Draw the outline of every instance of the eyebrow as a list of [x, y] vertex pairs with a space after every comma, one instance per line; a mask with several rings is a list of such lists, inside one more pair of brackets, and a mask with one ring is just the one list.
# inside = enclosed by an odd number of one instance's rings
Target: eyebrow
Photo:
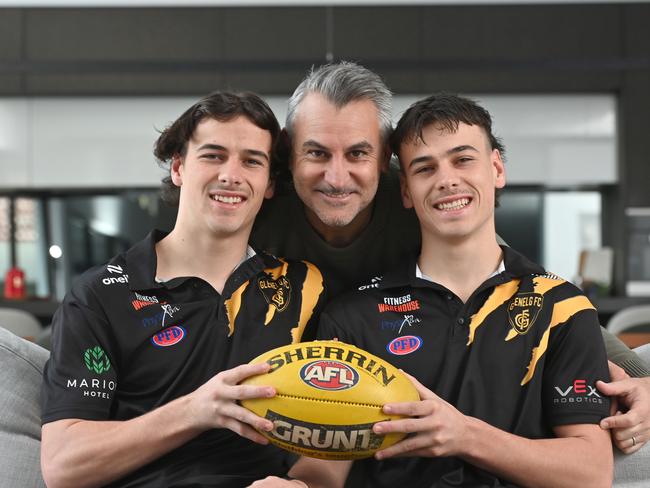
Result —
[[[369, 142], [365, 141], [360, 142], [356, 143], [347, 148], [347, 151], [362, 150], [372, 151], [374, 148]], [[302, 145], [302, 149], [312, 148], [316, 148], [327, 151], [329, 149], [322, 144], [314, 140], [311, 139], [306, 141]]]
[[[216, 144], [208, 144], [210, 143], [199, 146], [198, 151], [205, 150], [210, 150], [223, 151], [228, 152], [227, 148], [223, 146]], [[267, 153], [262, 151], [251, 149], [245, 149], [244, 152], [250, 155], [261, 157], [269, 161], [269, 157]]]
[[261, 157], [269, 161], [269, 157], [266, 152], [261, 151], [257, 150], [249, 149], [245, 149], [247, 150], [243, 151], [251, 155]]
[[[447, 156], [465, 151], [469, 151], [480, 152], [476, 148], [470, 145], [461, 145], [452, 148], [446, 151], [445, 154]], [[418, 157], [410, 161], [408, 165], [409, 168], [413, 166], [418, 164], [432, 161], [434, 159], [433, 156], [428, 155], [424, 156]]]
[[315, 148], [313, 147], [323, 150], [327, 150], [326, 146], [325, 146], [314, 140], [309, 140], [305, 141], [302, 145], [302, 148], [304, 149], [311, 148]]
[[207, 149], [209, 150], [213, 150], [228, 151], [225, 147], [220, 145], [207, 143], [202, 145], [197, 149], [198, 151]]
[[348, 150], [349, 151], [360, 150], [364, 150], [371, 151], [374, 149], [372, 145], [368, 142], [366, 141], [362, 141], [360, 142], [352, 145]]

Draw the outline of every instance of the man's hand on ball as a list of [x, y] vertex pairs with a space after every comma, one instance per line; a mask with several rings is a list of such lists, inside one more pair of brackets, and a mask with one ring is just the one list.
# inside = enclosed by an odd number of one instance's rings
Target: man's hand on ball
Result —
[[274, 396], [276, 392], [273, 387], [265, 386], [239, 385], [238, 383], [251, 376], [267, 373], [271, 365], [267, 363], [241, 365], [231, 369], [223, 371], [213, 377], [203, 385], [189, 395], [191, 417], [197, 424], [197, 428], [204, 430], [215, 428], [226, 428], [248, 439], [260, 444], [267, 444], [268, 440], [254, 429], [269, 431], [273, 429], [273, 422], [256, 415], [247, 409], [239, 405], [236, 401], [254, 398], [269, 398]]
[[375, 454], [375, 458], [380, 459], [401, 456], [409, 456], [430, 457], [459, 455], [466, 435], [468, 418], [451, 405], [437, 396], [411, 376], [406, 374], [415, 386], [420, 396], [420, 402], [387, 403], [383, 409], [384, 413], [403, 415], [411, 418], [381, 422], [374, 425], [373, 431], [378, 434], [385, 434], [395, 432], [402, 432], [410, 435], [401, 441]]

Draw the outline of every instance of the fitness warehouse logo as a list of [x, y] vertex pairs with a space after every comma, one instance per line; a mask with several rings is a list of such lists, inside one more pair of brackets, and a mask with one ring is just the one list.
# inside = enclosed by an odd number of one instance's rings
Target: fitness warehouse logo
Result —
[[557, 386], [554, 387], [556, 393], [552, 403], [557, 404], [580, 404], [584, 403], [601, 404], [603, 403], [603, 399], [594, 386], [587, 384], [586, 380], [582, 379], [575, 379], [571, 385]]
[[143, 295], [134, 291], [135, 299], [131, 301], [133, 308], [137, 311], [148, 306], [159, 304], [159, 299], [155, 296], [151, 296]]
[[378, 304], [378, 309], [380, 313], [389, 312], [395, 312], [402, 313], [414, 311], [420, 308], [419, 300], [412, 300], [410, 294], [398, 297], [384, 297], [384, 303]]
[[[67, 379], [66, 387], [69, 389], [79, 389], [84, 397], [111, 399], [111, 394], [116, 388], [116, 382], [112, 380], [93, 378]], [[99, 345], [86, 350], [83, 355], [83, 360], [86, 367], [90, 372], [100, 376], [111, 369], [111, 364], [109, 359], [104, 350]]]

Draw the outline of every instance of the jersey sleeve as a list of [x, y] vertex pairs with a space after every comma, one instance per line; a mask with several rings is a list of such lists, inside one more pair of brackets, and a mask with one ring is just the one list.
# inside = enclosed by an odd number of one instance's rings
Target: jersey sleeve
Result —
[[603, 418], [609, 415], [609, 399], [596, 389], [596, 380], [609, 381], [607, 358], [599, 327], [597, 314], [594, 309], [585, 309], [577, 312], [568, 319], [566, 323], [557, 328], [551, 333], [549, 355], [544, 372], [543, 387], [543, 398], [545, 415], [550, 426], [586, 423], [597, 423]]
[[118, 377], [109, 324], [99, 299], [90, 287], [78, 282], [66, 296], [53, 318], [52, 352], [45, 368], [42, 395], [42, 423], [68, 418], [78, 418], [88, 420], [104, 420], [109, 419]]

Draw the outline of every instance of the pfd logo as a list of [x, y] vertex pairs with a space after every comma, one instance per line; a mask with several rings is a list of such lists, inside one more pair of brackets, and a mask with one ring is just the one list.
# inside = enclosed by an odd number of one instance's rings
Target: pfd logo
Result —
[[167, 347], [172, 346], [178, 343], [185, 338], [186, 332], [184, 328], [180, 326], [172, 326], [162, 330], [154, 335], [151, 340], [154, 345], [158, 347]]
[[318, 389], [333, 391], [345, 390], [351, 388], [357, 384], [359, 380], [359, 374], [354, 368], [344, 363], [336, 361], [321, 360], [312, 362], [302, 367], [300, 371], [300, 377], [308, 385]]
[[543, 296], [538, 293], [520, 293], [508, 304], [508, 315], [509, 323], [516, 332], [521, 335], [526, 334], [536, 320], [543, 305]]
[[387, 345], [387, 351], [394, 355], [406, 355], [414, 352], [421, 347], [423, 342], [421, 338], [417, 336], [411, 335], [406, 336], [401, 336], [394, 339]]
[[291, 291], [291, 286], [290, 282], [285, 276], [281, 276], [275, 281], [269, 274], [267, 277], [258, 279], [258, 285], [268, 304], [273, 304], [279, 312], [284, 311], [289, 303]]

